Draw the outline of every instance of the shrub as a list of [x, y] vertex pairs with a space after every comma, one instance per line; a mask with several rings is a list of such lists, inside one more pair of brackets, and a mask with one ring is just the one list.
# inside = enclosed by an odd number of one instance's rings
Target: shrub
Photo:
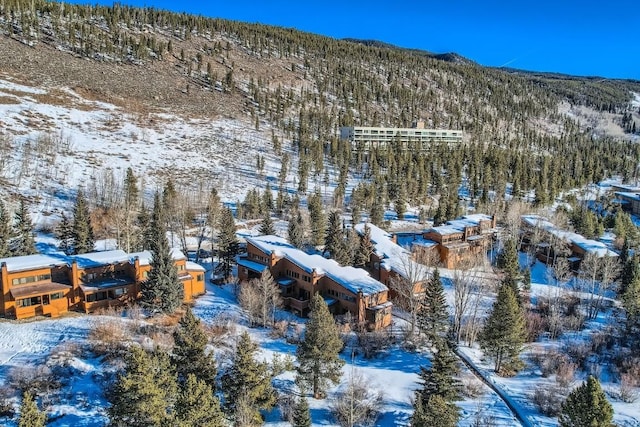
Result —
[[106, 318], [96, 318], [89, 334], [88, 338], [91, 344], [91, 348], [93, 352], [99, 355], [114, 355], [120, 353], [128, 340], [127, 325], [121, 319], [105, 317]]
[[531, 398], [534, 404], [542, 414], [551, 417], [555, 417], [560, 413], [564, 397], [562, 393], [562, 388], [556, 386], [542, 385], [535, 389]]
[[466, 397], [474, 399], [484, 394], [484, 385], [479, 379], [472, 375], [468, 375], [461, 379], [462, 387], [462, 394]]
[[8, 384], [22, 394], [28, 392], [34, 395], [49, 394], [60, 388], [60, 382], [49, 367], [45, 365], [27, 365], [25, 366], [17, 366], [11, 369], [8, 374]]

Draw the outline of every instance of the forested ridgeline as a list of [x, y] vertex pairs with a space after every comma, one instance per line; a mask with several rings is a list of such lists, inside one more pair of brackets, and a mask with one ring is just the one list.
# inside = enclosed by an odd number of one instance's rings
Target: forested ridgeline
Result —
[[[528, 73], [483, 67], [450, 55], [436, 55], [374, 43], [339, 40], [290, 29], [115, 4], [111, 6], [76, 5], [44, 1], [0, 0], [0, 49], [7, 60], [1, 70], [16, 71], [27, 78], [86, 90], [92, 96], [133, 105], [142, 110], [157, 108], [190, 114], [251, 118], [251, 127], [271, 126], [274, 151], [279, 154], [283, 141], [292, 141], [296, 153], [299, 190], [306, 193], [309, 176], [325, 176], [328, 163], [339, 173], [335, 199], [339, 205], [345, 196], [348, 168], [370, 178], [359, 190], [363, 210], [373, 194], [382, 194], [384, 201], [422, 204], [428, 195], [442, 195], [451, 200], [449, 211], [454, 210], [460, 184], [467, 184], [472, 198], [485, 201], [508, 192], [519, 198], [536, 189], [536, 201], [544, 204], [561, 191], [618, 173], [633, 178], [640, 155], [637, 145], [596, 134], [587, 124], [561, 112], [559, 104], [586, 106], [621, 123], [630, 113], [631, 90], [640, 93], [640, 82]], [[416, 119], [425, 119], [427, 127], [465, 130], [465, 143], [459, 146], [435, 145], [425, 152], [402, 152], [393, 147], [365, 156], [338, 140], [338, 127], [347, 125], [382, 126], [408, 126]]]

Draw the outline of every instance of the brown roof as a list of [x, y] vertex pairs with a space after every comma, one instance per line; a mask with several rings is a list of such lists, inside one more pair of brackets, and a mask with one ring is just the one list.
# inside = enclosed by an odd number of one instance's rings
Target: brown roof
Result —
[[19, 299], [34, 296], [42, 295], [60, 291], [67, 291], [71, 289], [71, 286], [59, 283], [53, 282], [48, 283], [25, 286], [21, 286], [13, 288], [10, 291], [14, 299]]

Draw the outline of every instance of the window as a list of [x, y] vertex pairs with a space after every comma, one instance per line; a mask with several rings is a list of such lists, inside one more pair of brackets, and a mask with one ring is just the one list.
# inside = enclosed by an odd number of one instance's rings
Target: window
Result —
[[302, 277], [303, 281], [310, 283], [311, 281], [311, 277], [306, 275], [303, 275]]
[[196, 276], [196, 280], [200, 282], [204, 280], [204, 276], [203, 274], [199, 274]]
[[50, 296], [48, 295], [43, 295], [42, 297], [42, 301], [43, 305], [49, 305], [50, 301]]
[[62, 299], [64, 296], [63, 292], [58, 292], [50, 295], [51, 300]]
[[177, 265], [177, 267], [178, 271], [182, 271], [185, 270], [185, 265], [181, 264]]
[[36, 296], [36, 297], [27, 298], [19, 300], [17, 300], [17, 306], [20, 307], [26, 307], [41, 304], [42, 300], [40, 296]]
[[28, 277], [14, 278], [12, 281], [12, 285], [21, 285], [25, 284], [34, 283], [38, 277], [34, 276], [30, 276]]

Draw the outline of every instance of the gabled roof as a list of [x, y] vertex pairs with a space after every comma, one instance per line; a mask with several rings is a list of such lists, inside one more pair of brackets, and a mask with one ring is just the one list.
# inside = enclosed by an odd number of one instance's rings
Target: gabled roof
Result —
[[447, 221], [445, 225], [431, 228], [431, 230], [441, 235], [446, 235], [463, 233], [466, 227], [478, 227], [482, 221], [491, 221], [494, 219], [490, 216], [485, 214], [471, 214], [469, 215], [465, 215], [460, 218], [448, 221]]
[[[147, 250], [144, 251], [128, 254], [129, 261], [133, 263], [136, 258], [138, 258], [141, 266], [150, 265], [152, 258], [152, 253]], [[180, 260], [187, 259], [183, 252], [176, 248], [171, 248], [171, 256], [173, 260]]]
[[129, 256], [124, 250], [110, 250], [112, 251], [94, 252], [70, 256], [70, 261], [76, 261], [79, 268], [90, 268], [119, 263], [125, 263], [129, 261]]
[[310, 255], [294, 247], [281, 237], [270, 235], [265, 236], [247, 237], [247, 242], [259, 249], [267, 255], [273, 254], [277, 257], [286, 259], [311, 275], [315, 272], [315, 274], [320, 276], [324, 275], [351, 292], [355, 294], [360, 291], [365, 295], [369, 295], [389, 290], [386, 286], [369, 275], [365, 270], [348, 266], [342, 266], [334, 260], [325, 258], [319, 255]]
[[391, 234], [370, 223], [359, 223], [354, 226], [355, 231], [360, 235], [364, 235], [364, 229], [366, 225], [370, 230], [370, 238], [375, 248], [375, 252], [381, 260], [381, 266], [387, 270], [395, 272], [403, 277], [407, 278], [407, 267], [414, 263], [411, 259], [411, 255], [408, 250], [393, 242]]
[[521, 218], [524, 223], [532, 227], [538, 228], [565, 241], [565, 242], [576, 245], [588, 253], [592, 253], [599, 257], [608, 256], [618, 256], [618, 254], [611, 250], [602, 242], [592, 239], [588, 239], [581, 235], [571, 231], [563, 230], [557, 227], [546, 218], [536, 215], [531, 214], [529, 215], [523, 215]]
[[61, 254], [61, 256], [38, 254], [23, 256], [0, 258], [0, 265], [5, 262], [8, 272], [14, 272], [32, 270], [54, 266], [66, 265], [69, 261], [67, 255]]

